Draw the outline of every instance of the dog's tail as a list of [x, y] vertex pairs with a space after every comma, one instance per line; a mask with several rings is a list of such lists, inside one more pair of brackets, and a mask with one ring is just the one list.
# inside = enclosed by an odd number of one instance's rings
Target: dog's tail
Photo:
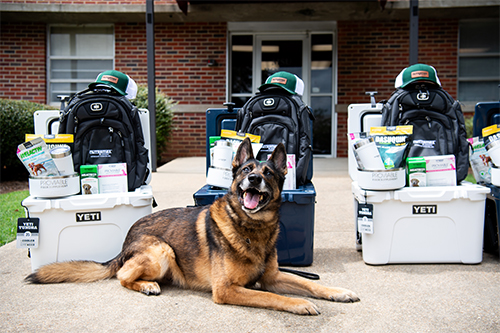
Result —
[[30, 283], [39, 284], [59, 283], [68, 282], [92, 282], [111, 278], [115, 276], [120, 267], [117, 258], [116, 258], [106, 263], [99, 263], [92, 261], [76, 261], [58, 262], [46, 265], [41, 267], [31, 274], [26, 277], [25, 281]]

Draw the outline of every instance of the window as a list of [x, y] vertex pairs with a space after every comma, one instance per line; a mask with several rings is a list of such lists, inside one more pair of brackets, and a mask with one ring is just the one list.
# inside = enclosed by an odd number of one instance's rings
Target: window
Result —
[[493, 20], [469, 20], [460, 22], [459, 55], [458, 99], [463, 102], [499, 101], [500, 97], [499, 89], [500, 79], [500, 28], [499, 19]]
[[85, 25], [81, 26], [52, 26], [49, 28], [48, 65], [48, 103], [52, 105], [59, 105], [59, 100], [58, 95], [71, 95], [81, 90], [85, 89], [90, 82], [94, 81], [98, 74], [105, 70], [114, 69], [114, 37], [113, 26], [107, 25]]
[[232, 59], [231, 76], [231, 92], [232, 96], [231, 100], [235, 103], [237, 107], [241, 107], [252, 95], [253, 77], [253, 35], [233, 35], [231, 42], [231, 55]]
[[313, 125], [313, 153], [317, 154], [332, 155], [332, 125], [334, 125], [333, 112], [333, 69], [332, 65], [333, 57], [333, 34], [313, 34], [311, 37], [311, 84], [310, 86], [311, 100], [310, 104], [316, 119]]

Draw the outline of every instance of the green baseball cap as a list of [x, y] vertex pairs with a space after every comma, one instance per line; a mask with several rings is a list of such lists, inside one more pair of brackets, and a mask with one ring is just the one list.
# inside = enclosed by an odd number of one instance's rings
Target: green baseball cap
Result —
[[437, 75], [437, 72], [434, 67], [424, 64], [415, 64], [404, 69], [400, 72], [395, 81], [395, 87], [398, 88], [400, 87], [403, 88], [413, 82], [420, 81], [429, 81], [440, 86], [442, 85]]
[[269, 88], [273, 88], [278, 87], [284, 89], [292, 94], [297, 94], [302, 96], [304, 91], [304, 82], [296, 75], [285, 71], [281, 71], [273, 74], [267, 78], [265, 83], [259, 87], [259, 91], [263, 91]]
[[135, 98], [137, 91], [137, 85], [134, 80], [127, 75], [121, 72], [114, 70], [109, 70], [99, 74], [94, 82], [89, 84], [88, 87], [91, 89], [99, 88], [99, 86], [104, 86], [108, 88], [111, 88], [120, 94], [127, 97], [129, 99]]

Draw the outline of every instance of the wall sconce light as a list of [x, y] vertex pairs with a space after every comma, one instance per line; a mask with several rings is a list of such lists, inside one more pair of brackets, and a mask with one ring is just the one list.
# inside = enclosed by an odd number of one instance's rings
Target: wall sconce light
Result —
[[208, 62], [207, 63], [209, 67], [216, 67], [217, 65], [217, 61], [214, 59], [208, 59]]

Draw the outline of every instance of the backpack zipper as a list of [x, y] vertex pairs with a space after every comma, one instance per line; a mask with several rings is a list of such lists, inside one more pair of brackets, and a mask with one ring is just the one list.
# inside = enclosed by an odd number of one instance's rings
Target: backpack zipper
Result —
[[123, 147], [124, 147], [125, 144], [124, 143], [123, 137], [121, 131], [118, 130], [117, 133], [120, 138], [122, 148]]
[[430, 120], [429, 116], [425, 116], [425, 118], [427, 121], [427, 123], [430, 130], [431, 128], [431, 118]]

